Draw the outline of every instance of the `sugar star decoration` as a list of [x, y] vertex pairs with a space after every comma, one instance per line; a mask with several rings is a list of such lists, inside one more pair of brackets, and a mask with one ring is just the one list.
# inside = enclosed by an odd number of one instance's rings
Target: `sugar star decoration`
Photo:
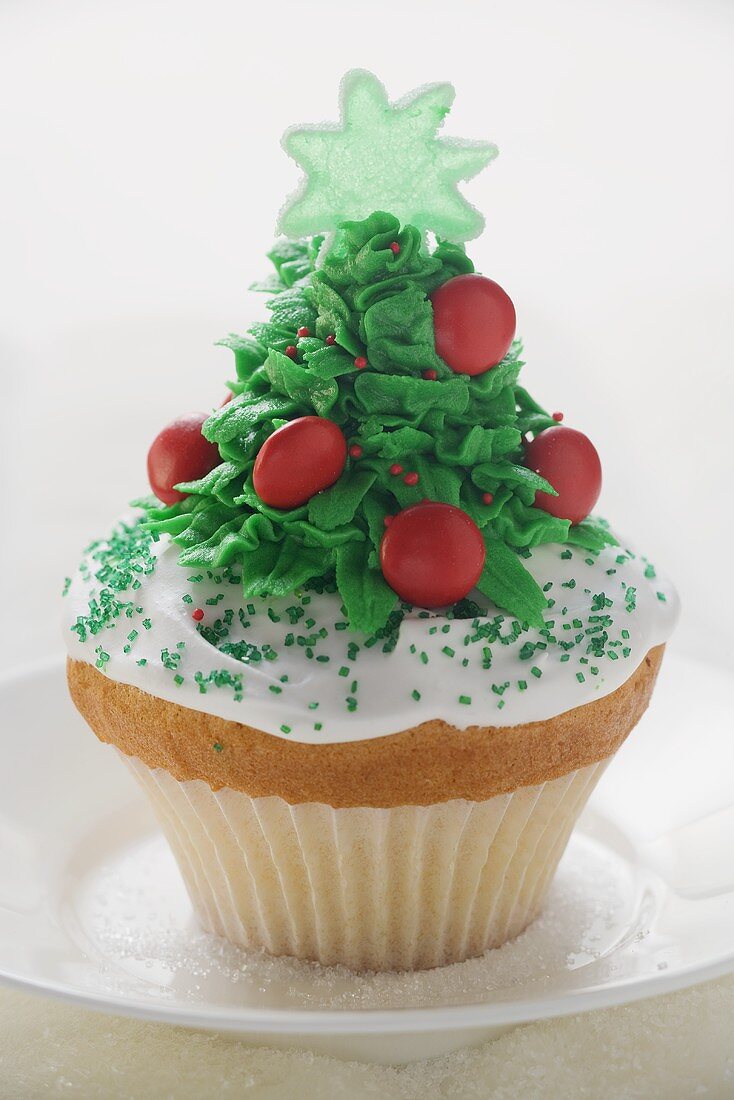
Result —
[[467, 241], [481, 233], [485, 219], [459, 192], [458, 181], [472, 178], [497, 156], [498, 149], [494, 144], [461, 141], [436, 136], [454, 100], [455, 90], [449, 83], [425, 85], [391, 106], [384, 88], [374, 75], [361, 69], [347, 73], [341, 84], [341, 119], [340, 124], [290, 128], [283, 137], [283, 148], [306, 172], [299, 190], [289, 198], [279, 217], [279, 230], [287, 236], [300, 237], [331, 231], [343, 220], [364, 218], [376, 210], [385, 210], [426, 232], [453, 241]]

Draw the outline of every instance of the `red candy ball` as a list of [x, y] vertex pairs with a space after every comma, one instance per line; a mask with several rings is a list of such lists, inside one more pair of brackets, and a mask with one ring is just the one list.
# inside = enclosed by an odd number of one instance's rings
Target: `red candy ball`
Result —
[[221, 462], [218, 447], [204, 438], [201, 432], [202, 425], [209, 415], [205, 413], [197, 413], [177, 418], [164, 428], [156, 437], [148, 452], [147, 465], [149, 481], [154, 494], [167, 506], [184, 499], [186, 494], [173, 488], [175, 484], [196, 480], [206, 475]]
[[256, 493], [266, 505], [281, 509], [290, 509], [306, 503], [311, 497], [335, 483], [343, 472], [347, 455], [347, 445], [343, 433], [333, 421], [316, 416], [307, 416], [288, 422], [268, 437], [258, 453], [253, 472], [253, 482]]
[[420, 607], [433, 608], [451, 605], [464, 598], [474, 587], [481, 574], [485, 559], [485, 545], [480, 531], [470, 516], [460, 509], [444, 503], [426, 502], [406, 508], [393, 517], [383, 536], [380, 549], [381, 568], [386, 581], [403, 601]]
[[452, 278], [437, 289], [431, 297], [434, 316], [435, 347], [438, 354], [454, 372], [471, 375], [479, 375], [494, 367], [503, 359], [510, 347], [515, 333], [516, 317], [514, 306], [506, 292], [494, 281], [476, 274], [467, 274]]
[[536, 492], [535, 505], [552, 515], [569, 520], [575, 524], [585, 519], [591, 512], [599, 497], [602, 481], [601, 463], [597, 451], [587, 436], [577, 430], [559, 425], [547, 429], [525, 446], [525, 465], [547, 480], [559, 492], [556, 497], [544, 492]]

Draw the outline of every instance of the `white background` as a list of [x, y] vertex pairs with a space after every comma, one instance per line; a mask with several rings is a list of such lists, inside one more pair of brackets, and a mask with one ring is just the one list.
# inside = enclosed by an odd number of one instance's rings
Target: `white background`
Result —
[[730, 553], [732, 528], [732, 302], [734, 298], [733, 5], [715, 0], [534, 2], [285, 2], [16, 2], [0, 0], [0, 384], [2, 630], [0, 660], [5, 667], [59, 650], [57, 593], [86, 540], [102, 533], [127, 500], [145, 489], [145, 452], [156, 431], [177, 413], [218, 404], [232, 370], [229, 353], [212, 345], [217, 336], [245, 328], [259, 306], [244, 291], [263, 271], [276, 213], [299, 175], [277, 143], [286, 125], [335, 118], [339, 76], [352, 66], [377, 70], [395, 99], [425, 81], [452, 79], [459, 95], [445, 133], [498, 142], [501, 157], [464, 190], [487, 216], [487, 230], [471, 249], [480, 269], [505, 285], [516, 303], [527, 354], [526, 384], [538, 398], [591, 436], [602, 454], [606, 479], [599, 510], [678, 580], [686, 609], [677, 644], [713, 660], [732, 660]]

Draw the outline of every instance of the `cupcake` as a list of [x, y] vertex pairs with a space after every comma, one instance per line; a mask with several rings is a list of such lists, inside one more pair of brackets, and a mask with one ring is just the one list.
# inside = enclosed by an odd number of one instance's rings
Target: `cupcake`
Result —
[[180, 416], [160, 432], [147, 455], [151, 495], [90, 546], [66, 587], [65, 624], [71, 697], [99, 739], [113, 746], [147, 794], [170, 843], [202, 927], [239, 945], [357, 969], [425, 969], [463, 960], [514, 938], [536, 918], [573, 826], [604, 769], [648, 705], [677, 609], [676, 593], [652, 563], [626, 545], [594, 511], [601, 488], [601, 459], [588, 437], [539, 405], [520, 384], [521, 354], [513, 302], [497, 283], [475, 270], [464, 246], [483, 223], [455, 186], [494, 157], [495, 148], [436, 137], [454, 95], [449, 85], [433, 85], [392, 106], [374, 77], [358, 71], [344, 79], [339, 126], [289, 131], [284, 143], [308, 175], [281, 215], [282, 236], [269, 255], [274, 272], [265, 282], [267, 319], [221, 342], [234, 352], [235, 372], [227, 398], [213, 413]]

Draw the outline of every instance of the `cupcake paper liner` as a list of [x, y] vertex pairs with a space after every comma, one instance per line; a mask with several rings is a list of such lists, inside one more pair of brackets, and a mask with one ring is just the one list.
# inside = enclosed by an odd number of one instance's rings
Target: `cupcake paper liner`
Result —
[[178, 862], [202, 928], [242, 946], [359, 970], [424, 969], [465, 960], [518, 935], [539, 913], [550, 882], [576, 820], [609, 761], [604, 760], [550, 781], [478, 802], [455, 800], [424, 806], [334, 808], [317, 802], [291, 805], [279, 797], [255, 797], [227, 788], [216, 791], [200, 780], [179, 782], [163, 769], [152, 770], [136, 758], [122, 757], [147, 793]]

